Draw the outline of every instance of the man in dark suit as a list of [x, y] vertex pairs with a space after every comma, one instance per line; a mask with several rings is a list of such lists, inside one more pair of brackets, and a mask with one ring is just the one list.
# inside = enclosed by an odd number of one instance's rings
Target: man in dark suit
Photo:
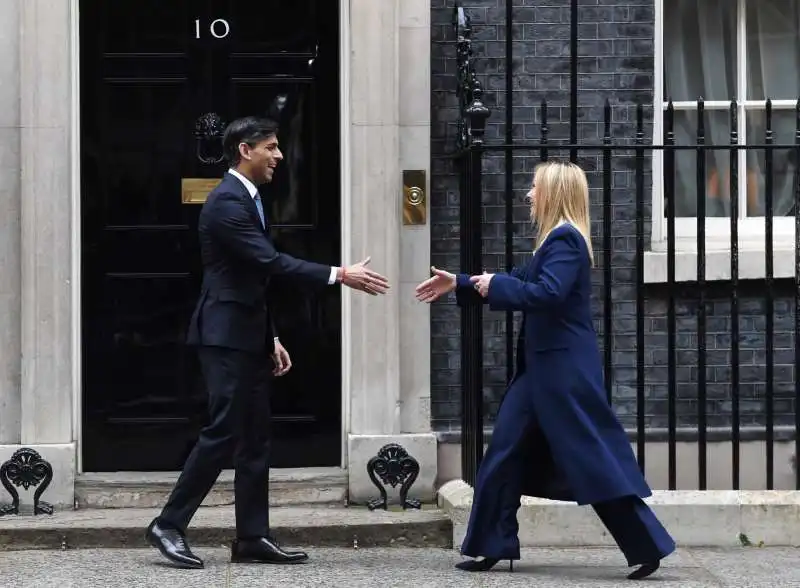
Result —
[[276, 166], [283, 158], [278, 145], [276, 124], [269, 120], [249, 117], [231, 122], [223, 136], [223, 149], [231, 169], [209, 196], [200, 214], [198, 227], [204, 273], [200, 296], [189, 327], [188, 344], [197, 346], [209, 398], [209, 422], [186, 461], [181, 475], [160, 515], [148, 527], [145, 538], [168, 559], [181, 567], [203, 568], [203, 561], [193, 554], [185, 538], [186, 527], [232, 455], [235, 469], [235, 498], [236, 536], [231, 549], [231, 561], [286, 564], [305, 561], [306, 553], [284, 551], [269, 535], [268, 487], [270, 427], [268, 355], [272, 355], [275, 376], [285, 375], [291, 367], [290, 357], [272, 331], [265, 297], [271, 276], [283, 276], [309, 286], [323, 287], [339, 284], [374, 295], [388, 291], [387, 278], [366, 268], [370, 258], [343, 269], [306, 261], [275, 251], [257, 186], [271, 181]]

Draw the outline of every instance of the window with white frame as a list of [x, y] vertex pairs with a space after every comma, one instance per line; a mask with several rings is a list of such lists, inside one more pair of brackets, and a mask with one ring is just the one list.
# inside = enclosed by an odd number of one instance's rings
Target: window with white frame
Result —
[[[698, 98], [703, 98], [706, 144], [730, 144], [730, 111], [731, 100], [737, 100], [739, 144], [764, 144], [766, 127], [766, 99], [773, 101], [772, 127], [774, 142], [780, 144], [794, 143], [796, 124], [795, 110], [800, 92], [800, 0], [656, 0], [656, 99], [655, 142], [660, 143], [663, 136], [665, 111], [668, 99], [673, 101], [676, 144], [694, 145], [697, 133]], [[738, 193], [732, 195], [729, 181], [730, 151], [709, 149], [706, 153], [705, 196], [708, 237], [729, 235], [731, 199], [736, 198], [739, 204], [740, 232], [742, 237], [764, 235], [765, 177], [765, 150], [740, 150], [738, 156], [739, 178]], [[773, 150], [773, 207], [775, 236], [794, 234], [794, 193], [799, 171], [796, 149]], [[679, 238], [696, 236], [698, 201], [696, 151], [678, 150], [675, 157], [675, 194], [676, 234]], [[654, 210], [664, 210], [663, 182], [654, 181]], [[654, 174], [663, 174], [663, 157], [657, 153], [654, 162]], [[665, 237], [664, 228], [654, 226], [654, 231]]]

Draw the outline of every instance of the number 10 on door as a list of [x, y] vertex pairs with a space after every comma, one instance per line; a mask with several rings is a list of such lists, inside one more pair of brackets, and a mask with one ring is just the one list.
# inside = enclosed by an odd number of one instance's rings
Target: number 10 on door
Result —
[[[209, 31], [210, 35], [217, 39], [222, 39], [227, 37], [230, 33], [230, 26], [227, 20], [223, 19], [216, 19], [209, 24]], [[196, 39], [201, 39], [201, 19], [195, 19], [195, 29]]]

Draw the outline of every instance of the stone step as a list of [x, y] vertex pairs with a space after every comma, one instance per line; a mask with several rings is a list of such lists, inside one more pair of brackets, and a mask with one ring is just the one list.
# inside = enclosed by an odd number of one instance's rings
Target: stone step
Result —
[[[396, 507], [384, 510], [369, 511], [366, 507], [309, 507], [285, 506], [271, 509], [270, 514], [272, 533], [281, 544], [294, 547], [425, 547], [452, 548], [452, 522], [443, 511], [433, 506], [403, 511]], [[31, 549], [118, 548], [145, 547], [144, 532], [148, 524], [160, 511], [155, 508], [121, 508], [59, 511], [52, 515], [12, 515], [0, 517], [0, 551]], [[193, 546], [215, 547], [228, 546], [235, 535], [233, 505], [199, 508], [187, 533], [187, 538]]]
[[[727, 548], [734, 547], [777, 546], [800, 547], [800, 491], [770, 490], [653, 490], [652, 495], [645, 500], [680, 547]], [[523, 496], [517, 515], [519, 526], [519, 539], [521, 547], [603, 547], [615, 545], [615, 541], [590, 506], [579, 506], [573, 503]], [[465, 536], [473, 502], [473, 488], [462, 480], [450, 480], [438, 490], [438, 504], [454, 521], [454, 547], [459, 547]]]
[[[78, 474], [75, 484], [76, 503], [79, 509], [116, 508], [155, 508], [163, 505], [179, 476], [179, 472], [106, 472]], [[317, 468], [275, 468], [270, 471], [269, 501], [271, 506], [310, 505], [344, 505], [347, 497], [348, 476], [346, 470], [338, 467], [321, 467]], [[221, 506], [234, 504], [234, 472], [226, 469], [220, 476], [216, 484], [204, 501], [203, 506]]]

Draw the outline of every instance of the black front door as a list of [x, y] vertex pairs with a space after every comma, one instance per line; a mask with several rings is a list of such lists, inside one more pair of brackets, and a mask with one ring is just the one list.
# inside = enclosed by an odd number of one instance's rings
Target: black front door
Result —
[[[338, 3], [333, 0], [112, 0], [80, 0], [81, 73], [83, 393], [82, 447], [85, 471], [179, 470], [206, 418], [206, 395], [195, 353], [184, 344], [187, 324], [198, 295], [201, 273], [196, 228], [204, 179], [214, 181], [225, 172], [217, 135], [218, 123], [251, 114], [277, 118], [285, 158], [271, 185], [262, 188], [279, 249], [300, 257], [328, 264], [339, 263], [339, 202]], [[334, 466], [340, 462], [340, 300], [337, 286], [316, 295], [286, 286], [278, 294], [278, 330], [295, 364], [291, 373], [273, 382], [273, 466]]]

